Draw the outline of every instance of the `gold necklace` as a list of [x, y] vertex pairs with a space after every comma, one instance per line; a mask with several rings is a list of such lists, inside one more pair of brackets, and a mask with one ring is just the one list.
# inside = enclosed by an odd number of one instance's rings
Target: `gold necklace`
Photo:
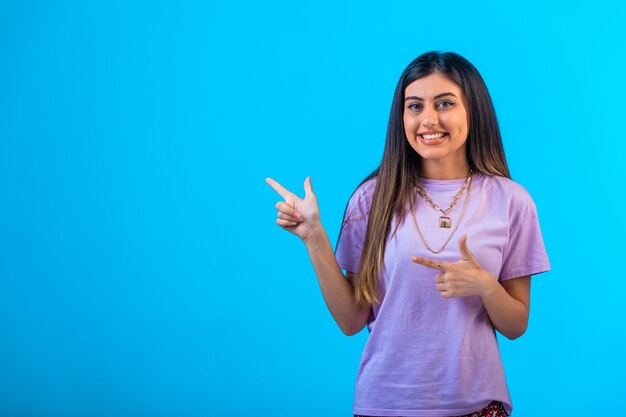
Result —
[[456, 232], [463, 218], [467, 208], [470, 197], [471, 191], [472, 180], [473, 176], [470, 176], [467, 185], [467, 193], [459, 220], [452, 231], [450, 235], [439, 249], [437, 250], [432, 249], [427, 242], [418, 224], [416, 217], [413, 202], [413, 198], [409, 200], [412, 215], [416, 228], [424, 246], [431, 252], [435, 254], [438, 254], [442, 252], [450, 241], [452, 237]]
[[430, 199], [425, 190], [417, 183], [417, 192], [434, 210], [442, 213], [442, 216], [439, 217], [439, 228], [450, 228], [452, 223], [451, 219], [448, 214], [452, 209], [459, 201], [461, 196], [465, 190], [468, 186], [472, 174], [472, 170], [470, 169], [467, 176], [465, 183], [457, 193], [449, 207], [446, 210], [442, 209]]

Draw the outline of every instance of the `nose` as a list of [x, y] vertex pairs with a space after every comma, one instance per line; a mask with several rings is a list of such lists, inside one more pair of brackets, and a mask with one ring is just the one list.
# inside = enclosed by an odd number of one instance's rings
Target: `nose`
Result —
[[438, 123], [438, 114], [436, 110], [429, 107], [426, 107], [422, 112], [422, 118], [421, 122], [423, 126], [436, 126]]

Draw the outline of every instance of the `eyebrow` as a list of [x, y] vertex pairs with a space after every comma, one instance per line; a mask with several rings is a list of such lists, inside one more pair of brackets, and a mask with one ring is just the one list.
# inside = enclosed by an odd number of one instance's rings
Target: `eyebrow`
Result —
[[[450, 92], [445, 92], [434, 97], [434, 99], [437, 99], [446, 96], [454, 96], [452, 97], [458, 98], [456, 95]], [[423, 99], [419, 97], [415, 96], [410, 96], [405, 98], [405, 101], [410, 100], [419, 100], [423, 101]]]

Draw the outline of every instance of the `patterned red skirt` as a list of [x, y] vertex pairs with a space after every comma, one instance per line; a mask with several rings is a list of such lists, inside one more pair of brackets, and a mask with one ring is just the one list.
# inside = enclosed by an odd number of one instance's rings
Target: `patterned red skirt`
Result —
[[[461, 416], [454, 416], [457, 417], [507, 417], [508, 413], [506, 412], [502, 403], [498, 401], [492, 401], [489, 405], [475, 412]], [[372, 416], [364, 416], [356, 415], [353, 417], [374, 417]]]

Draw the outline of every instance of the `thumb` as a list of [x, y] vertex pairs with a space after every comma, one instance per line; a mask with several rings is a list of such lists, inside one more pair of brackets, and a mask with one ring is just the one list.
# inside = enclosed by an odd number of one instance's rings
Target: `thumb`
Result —
[[468, 235], [463, 235], [459, 240], [459, 246], [461, 258], [463, 260], [469, 260], [475, 262], [473, 263], [477, 263], [476, 259], [475, 258], [471, 252], [467, 244]]
[[304, 184], [305, 194], [305, 198], [310, 197], [315, 197], [315, 195], [312, 187], [311, 178], [309, 175], [305, 180]]

